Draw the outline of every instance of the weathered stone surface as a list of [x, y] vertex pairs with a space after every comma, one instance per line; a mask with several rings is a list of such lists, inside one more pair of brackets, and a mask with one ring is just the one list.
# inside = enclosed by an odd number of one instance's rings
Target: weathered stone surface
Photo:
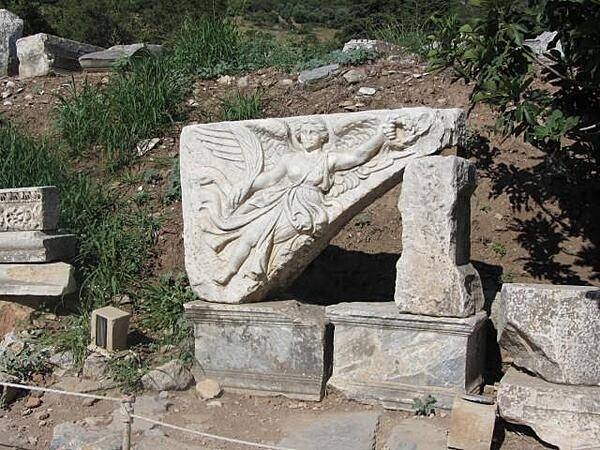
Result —
[[181, 138], [181, 168], [186, 266], [192, 287], [201, 300], [226, 303], [245, 303], [258, 301], [288, 285], [327, 245], [329, 241], [354, 215], [400, 181], [407, 162], [457, 143], [463, 128], [463, 113], [458, 109], [436, 110], [425, 108], [404, 109], [195, 125], [184, 128]]
[[456, 394], [473, 392], [481, 385], [484, 348], [483, 326], [486, 320], [484, 312], [468, 318], [439, 318], [400, 313], [393, 302], [378, 303], [345, 303], [327, 307], [327, 317], [335, 325], [333, 373], [328, 383], [343, 393], [346, 397], [367, 403], [380, 403], [386, 408], [412, 410], [413, 399], [431, 395], [437, 399], [436, 407], [449, 409]]
[[58, 262], [59, 263], [39, 264], [0, 264], [0, 300], [4, 297], [60, 297], [75, 292], [77, 287], [74, 277], [74, 268], [69, 264]]
[[43, 187], [13, 188], [9, 189], [0, 189], [0, 231], [45, 231], [56, 230], [59, 216], [59, 206], [58, 191], [56, 187], [52, 186], [45, 186]]
[[103, 355], [95, 353], [91, 353], [85, 360], [83, 365], [82, 372], [83, 377], [93, 380], [100, 381], [106, 378], [108, 374], [109, 366], [109, 361], [107, 357]]
[[23, 20], [16, 15], [5, 9], [0, 9], [0, 76], [13, 75], [16, 71], [17, 63], [16, 41], [22, 36], [24, 23]]
[[363, 96], [373, 96], [376, 92], [377, 91], [375, 88], [369, 87], [361, 87], [358, 91], [358, 95]]
[[497, 406], [493, 401], [489, 404], [472, 401], [458, 396], [455, 400], [452, 409], [451, 423], [447, 447], [451, 449], [486, 450], [490, 450], [495, 427]]
[[225, 305], [197, 301], [185, 304], [186, 317], [195, 325], [195, 355], [204, 375], [214, 379], [228, 391], [234, 390], [269, 395], [282, 395], [292, 398], [311, 400], [320, 400], [323, 395], [328, 368], [326, 352], [328, 337], [324, 308], [312, 305], [304, 305], [294, 301], [284, 301], [245, 305]]
[[214, 380], [208, 378], [198, 382], [196, 385], [196, 391], [200, 397], [204, 400], [208, 400], [213, 399], [217, 397], [222, 393], [222, 389], [218, 382]]
[[513, 359], [514, 364], [538, 375], [550, 382], [567, 384], [600, 386], [600, 288], [596, 287], [544, 285], [538, 284], [504, 284], [501, 293], [502, 304], [501, 308], [502, 316], [499, 332], [501, 345]]
[[312, 419], [308, 423], [303, 424], [296, 420], [284, 431], [287, 436], [277, 445], [288, 448], [307, 450], [372, 450], [375, 446], [376, 432], [379, 421], [379, 413], [373, 412], [360, 412], [358, 413], [339, 413]]
[[[0, 399], [2, 399], [5, 404], [11, 403], [16, 397], [18, 393], [18, 389], [10, 387], [0, 386]], [[18, 383], [21, 381], [16, 377], [11, 375], [0, 371], [0, 382], [7, 383]]]
[[16, 231], [12, 232], [0, 232], [0, 263], [38, 263], [60, 261], [69, 261], [77, 254], [77, 240], [75, 235], [61, 235], [49, 234], [39, 231]]
[[600, 441], [600, 388], [591, 386], [571, 386], [549, 383], [537, 377], [531, 376], [511, 368], [501, 381], [498, 393], [498, 406], [501, 417], [509, 422], [530, 426], [541, 439], [562, 449], [592, 449], [597, 448]]
[[362, 69], [352, 69], [348, 71], [343, 75], [343, 76], [346, 81], [350, 84], [354, 84], [359, 82], [362, 81], [367, 78], [366, 70]]
[[434, 420], [423, 420], [417, 417], [407, 419], [403, 420], [393, 428], [383, 447], [383, 450], [441, 450], [446, 449], [447, 433], [446, 429]]
[[434, 156], [413, 161], [408, 164], [405, 172], [398, 206], [402, 215], [402, 236], [403, 250], [397, 266], [395, 301], [401, 312], [438, 316], [467, 317], [482, 309], [484, 300], [480, 277], [470, 262], [470, 196], [475, 188], [476, 170], [474, 165], [462, 158], [451, 156]]
[[183, 364], [180, 360], [173, 360], [165, 364], [152, 370], [143, 376], [141, 380], [144, 388], [151, 390], [164, 391], [185, 390], [193, 383], [194, 379], [191, 373]]
[[117, 45], [104, 50], [91, 52], [79, 57], [79, 62], [82, 68], [88, 71], [103, 71], [111, 69], [118, 61], [130, 58], [135, 55], [144, 51], [157, 55], [161, 54], [164, 50], [163, 46], [151, 44], [137, 43], [128, 45]]
[[17, 41], [17, 53], [19, 61], [19, 76], [22, 78], [45, 76], [51, 73], [60, 73], [76, 71], [81, 69], [78, 59], [82, 56], [88, 53], [105, 50], [101, 47], [87, 44], [43, 33], [33, 35], [22, 38]]
[[99, 429], [101, 430], [88, 429], [81, 423], [66, 422], [58, 425], [54, 428], [52, 440], [49, 447], [50, 450], [122, 450], [122, 433], [113, 429]]
[[305, 70], [300, 73], [298, 78], [298, 82], [302, 84], [306, 84], [328, 78], [336, 73], [340, 68], [340, 64], [331, 64], [329, 65], [323, 66], [313, 69]]
[[372, 51], [378, 54], [383, 53], [390, 51], [393, 47], [392, 45], [384, 41], [377, 40], [363, 39], [352, 39], [344, 44], [342, 52], [350, 52], [358, 50]]

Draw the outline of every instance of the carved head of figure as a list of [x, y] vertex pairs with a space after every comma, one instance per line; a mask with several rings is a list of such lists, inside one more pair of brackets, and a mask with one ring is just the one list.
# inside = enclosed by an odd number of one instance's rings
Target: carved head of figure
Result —
[[322, 148], [324, 144], [329, 141], [329, 132], [326, 126], [322, 121], [314, 120], [302, 123], [296, 135], [298, 141], [306, 152], [311, 152]]

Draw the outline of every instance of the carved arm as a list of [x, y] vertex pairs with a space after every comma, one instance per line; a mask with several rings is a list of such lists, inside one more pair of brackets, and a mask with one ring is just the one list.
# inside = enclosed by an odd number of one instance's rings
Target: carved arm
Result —
[[358, 147], [358, 149], [348, 153], [329, 153], [331, 167], [334, 171], [347, 170], [356, 167], [365, 163], [368, 161], [378, 153], [385, 141], [384, 131], [380, 130], [365, 143]]

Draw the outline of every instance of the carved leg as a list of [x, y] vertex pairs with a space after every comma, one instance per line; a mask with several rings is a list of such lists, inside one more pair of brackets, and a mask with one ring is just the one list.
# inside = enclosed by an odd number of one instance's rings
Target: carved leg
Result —
[[248, 241], [240, 240], [240, 241], [236, 248], [234, 253], [230, 257], [225, 272], [217, 276], [214, 280], [219, 284], [224, 285], [228, 284], [233, 277], [239, 270], [248, 257], [254, 245]]

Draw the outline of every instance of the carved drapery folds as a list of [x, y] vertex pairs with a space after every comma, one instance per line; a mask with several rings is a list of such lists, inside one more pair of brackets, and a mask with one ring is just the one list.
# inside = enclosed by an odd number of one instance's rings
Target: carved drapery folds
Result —
[[185, 127], [181, 137], [181, 168], [186, 266], [192, 287], [202, 300], [227, 303], [240, 303], [258, 301], [292, 281], [325, 246], [344, 224], [363, 208], [400, 181], [403, 168], [409, 160], [434, 153], [457, 142], [462, 132], [463, 118], [461, 110], [437, 110], [426, 108], [406, 109], [205, 124]]

